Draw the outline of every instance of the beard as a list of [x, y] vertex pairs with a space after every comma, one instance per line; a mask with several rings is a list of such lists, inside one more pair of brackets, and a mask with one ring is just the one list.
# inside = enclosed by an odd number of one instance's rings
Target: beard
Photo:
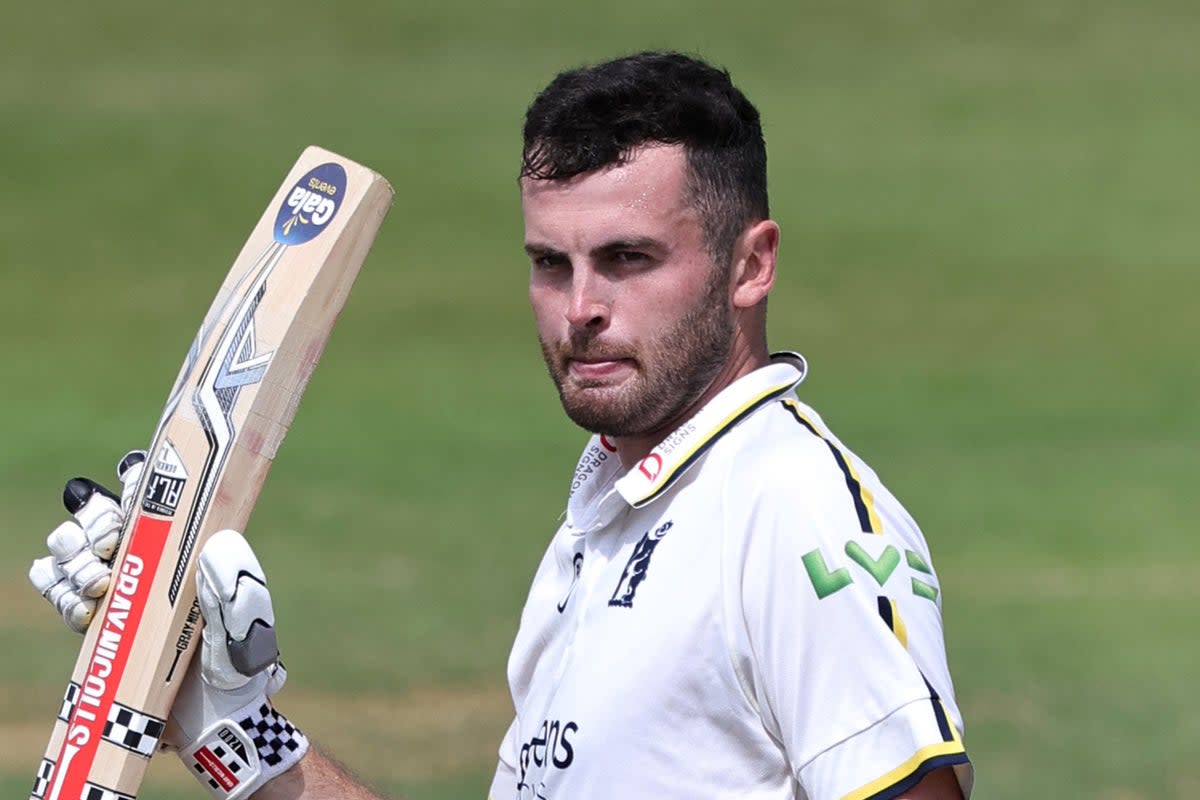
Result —
[[[599, 343], [597, 334], [574, 331], [568, 341], [555, 343], [539, 338], [548, 371], [557, 388], [564, 411], [572, 421], [589, 432], [614, 437], [641, 436], [660, 431], [677, 419], [707, 388], [728, 357], [733, 337], [733, 320], [727, 297], [727, 271], [716, 269], [695, 306], [674, 323], [644, 343], [632, 344]], [[567, 368], [571, 358], [595, 360], [631, 359], [635, 371], [633, 376], [616, 386], [571, 377]]]

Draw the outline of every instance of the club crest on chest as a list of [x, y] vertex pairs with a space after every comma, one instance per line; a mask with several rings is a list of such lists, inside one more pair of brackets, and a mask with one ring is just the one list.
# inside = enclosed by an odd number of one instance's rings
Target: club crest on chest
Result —
[[627, 562], [620, 580], [608, 604], [611, 607], [631, 608], [638, 588], [646, 579], [652, 556], [659, 543], [673, 525], [673, 521], [667, 521], [652, 531], [646, 532], [636, 545]]

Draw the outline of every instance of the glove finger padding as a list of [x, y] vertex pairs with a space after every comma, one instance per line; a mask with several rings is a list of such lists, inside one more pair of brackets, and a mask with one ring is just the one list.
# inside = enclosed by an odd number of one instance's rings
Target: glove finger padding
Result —
[[29, 578], [35, 589], [56, 608], [68, 626], [77, 633], [84, 633], [93, 618], [97, 603], [95, 599], [85, 598], [72, 589], [72, 584], [66, 577], [53, 556], [45, 556], [34, 561], [29, 571]]
[[137, 489], [147, 461], [147, 453], [143, 450], [132, 450], [125, 454], [117, 464], [117, 476], [122, 484], [122, 491], [120, 499], [121, 512], [123, 516], [128, 516], [134, 503]]
[[110, 561], [116, 553], [120, 531], [125, 515], [120, 505], [120, 499], [105, 487], [90, 479], [80, 477], [68, 481], [63, 491], [63, 503], [67, 510], [74, 516], [85, 535], [84, 544], [95, 556], [104, 561]]
[[[103, 596], [108, 591], [111, 559], [100, 555], [90, 547], [91, 538], [87, 531], [74, 521], [66, 521], [53, 530], [47, 537], [47, 546], [60, 572], [69, 582], [72, 589], [83, 597], [96, 598]], [[89, 502], [92, 507], [109, 505], [116, 510], [116, 503], [107, 498], [98, 495]]]
[[204, 681], [222, 690], [237, 688], [278, 660], [279, 653], [274, 625], [275, 619], [271, 599], [261, 565], [244, 538], [235, 531], [225, 530], [213, 535], [202, 550], [197, 568], [197, 590], [201, 609], [206, 621], [203, 637]]
[[[87, 478], [75, 478], [67, 482], [63, 495], [64, 506], [76, 519], [61, 524], [46, 537], [50, 556], [35, 560], [29, 572], [29, 578], [34, 587], [55, 606], [68, 625], [77, 632], [83, 632], [90, 624], [97, 602], [109, 589], [112, 560], [119, 544], [121, 527], [124, 520], [123, 500], [101, 485]], [[119, 462], [117, 474], [123, 485], [123, 492], [130, 505], [144, 467], [145, 455], [144, 451], [131, 451]]]

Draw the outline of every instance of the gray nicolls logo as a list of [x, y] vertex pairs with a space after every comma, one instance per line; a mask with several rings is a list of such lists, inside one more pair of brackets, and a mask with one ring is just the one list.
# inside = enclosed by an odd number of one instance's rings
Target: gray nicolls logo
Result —
[[647, 532], [636, 545], [626, 565], [621, 578], [608, 605], [614, 607], [632, 607], [637, 588], [646, 580], [651, 558], [658, 544], [673, 525], [673, 521], [667, 521], [651, 532]]

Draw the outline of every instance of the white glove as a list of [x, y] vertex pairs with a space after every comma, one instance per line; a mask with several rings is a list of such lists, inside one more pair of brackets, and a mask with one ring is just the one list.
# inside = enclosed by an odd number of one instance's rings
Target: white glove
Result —
[[231, 800], [245, 797], [298, 762], [308, 749], [308, 739], [271, 705], [270, 699], [286, 682], [287, 672], [278, 658], [273, 609], [262, 568], [246, 540], [236, 531], [223, 530], [210, 537], [200, 553], [197, 571], [197, 590], [205, 625], [199, 658], [194, 659], [178, 693], [164, 737], [165, 747], [177, 749], [188, 770], [208, 786], [214, 797]]
[[[189, 769], [220, 800], [241, 800], [296, 763], [308, 749], [308, 739], [272, 707], [270, 699], [285, 683], [287, 672], [278, 660], [272, 603], [261, 566], [243, 536], [227, 529], [211, 536], [199, 554], [196, 578], [200, 610], [205, 619], [200, 652], [193, 660], [181, 684], [162, 741], [162, 748], [176, 751]], [[77, 521], [62, 523], [47, 539], [52, 555], [35, 561], [29, 573], [32, 584], [57, 608], [70, 628], [82, 633], [91, 621], [98, 600], [107, 591], [122, 522], [129, 510], [145, 461], [145, 452], [135, 451], [123, 457], [117, 471], [123, 485], [122, 500], [93, 481], [79, 477], [68, 482], [63, 501]]]
[[122, 484], [122, 498], [117, 496], [99, 484], [87, 478], [75, 478], [67, 482], [63, 494], [63, 503], [76, 520], [62, 523], [46, 538], [51, 555], [34, 561], [29, 572], [30, 581], [39, 592], [58, 609], [67, 625], [81, 634], [90, 623], [98, 601], [108, 590], [112, 561], [119, 544], [120, 527], [130, 506], [145, 464], [145, 451], [131, 451], [118, 463], [117, 476]]

